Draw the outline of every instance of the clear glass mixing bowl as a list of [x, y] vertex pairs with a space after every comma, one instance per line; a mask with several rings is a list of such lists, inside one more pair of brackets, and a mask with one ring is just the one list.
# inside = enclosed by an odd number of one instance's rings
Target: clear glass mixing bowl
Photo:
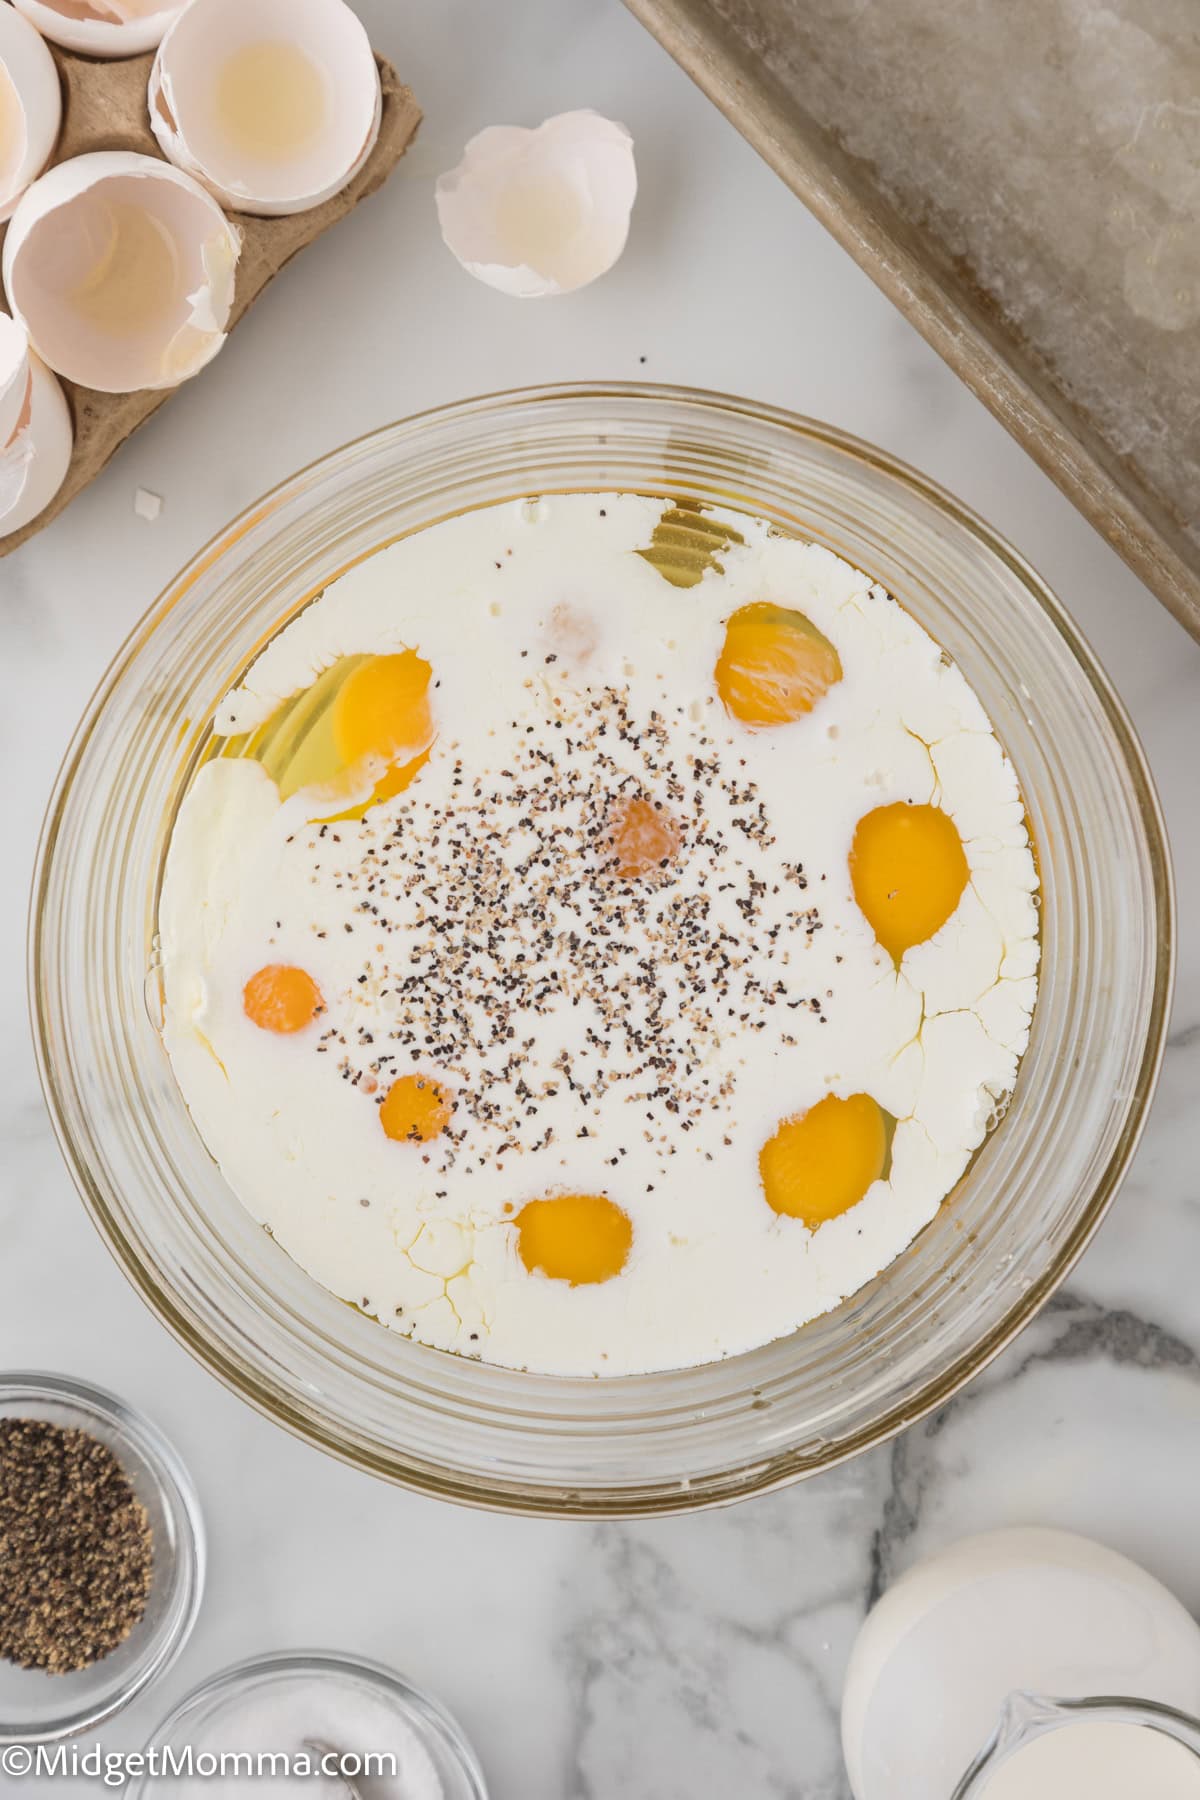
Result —
[[[881, 1441], [944, 1401], [996, 1354], [1062, 1281], [1110, 1204], [1143, 1125], [1161, 1056], [1172, 972], [1171, 886], [1162, 819], [1140, 747], [1106, 678], [1060, 605], [1010, 547], [948, 495], [900, 463], [827, 427], [733, 398], [672, 388], [582, 385], [484, 397], [401, 422], [334, 453], [264, 498], [192, 561], [135, 630], [93, 699], [69, 752], [47, 816], [32, 902], [31, 993], [42, 1076], [61, 1142], [91, 1214], [132, 1281], [167, 1326], [222, 1379], [279, 1422], [356, 1465], [437, 1495], [521, 1512], [584, 1515], [671, 1511], [730, 1500], [807, 1475]], [[511, 1372], [414, 1345], [349, 1309], [293, 1265], [241, 1207], [207, 1154], [178, 1092], [156, 1028], [155, 916], [164, 849], [178, 801], [207, 742], [214, 705], [269, 636], [339, 572], [386, 541], [466, 509], [540, 491], [630, 489], [754, 513], [835, 549], [892, 590], [963, 667], [1015, 762], [1037, 839], [1044, 887], [1041, 995], [1013, 1103], [953, 1196], [905, 1255], [841, 1307], [789, 1338], [714, 1365], [645, 1377], [573, 1381]]]

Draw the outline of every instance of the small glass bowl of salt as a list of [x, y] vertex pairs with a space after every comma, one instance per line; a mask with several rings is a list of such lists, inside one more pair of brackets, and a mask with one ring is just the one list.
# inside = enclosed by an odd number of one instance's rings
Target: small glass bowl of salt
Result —
[[483, 1771], [461, 1728], [441, 1704], [384, 1666], [332, 1652], [295, 1652], [251, 1659], [216, 1675], [191, 1692], [155, 1731], [147, 1747], [147, 1768], [126, 1787], [126, 1800], [285, 1800], [350, 1800], [488, 1800]]

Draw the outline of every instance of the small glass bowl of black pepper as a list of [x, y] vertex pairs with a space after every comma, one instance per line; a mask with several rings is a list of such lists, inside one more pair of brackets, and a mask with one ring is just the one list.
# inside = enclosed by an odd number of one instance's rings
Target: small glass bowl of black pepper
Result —
[[57, 1374], [22, 1372], [0, 1375], [0, 1694], [0, 1744], [44, 1742], [92, 1729], [127, 1705], [174, 1662], [194, 1624], [204, 1584], [204, 1535], [197, 1496], [178, 1454], [154, 1426], [108, 1392]]

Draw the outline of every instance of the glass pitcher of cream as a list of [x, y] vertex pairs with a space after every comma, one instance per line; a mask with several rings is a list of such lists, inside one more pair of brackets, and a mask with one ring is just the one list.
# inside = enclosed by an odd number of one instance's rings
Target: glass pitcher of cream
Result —
[[951, 1800], [1064, 1800], [1064, 1796], [1086, 1795], [1089, 1800], [1129, 1800], [1133, 1796], [1165, 1800], [1200, 1800], [1200, 1721], [1170, 1707], [1143, 1701], [1098, 1697], [1059, 1701], [1019, 1692], [1007, 1700], [993, 1736], [955, 1790]]
[[[951, 1543], [895, 1581], [870, 1613], [851, 1652], [843, 1695], [842, 1732], [846, 1767], [855, 1800], [1107, 1800], [1200, 1800], [1195, 1718], [1200, 1718], [1200, 1625], [1181, 1602], [1139, 1565], [1103, 1545], [1057, 1530], [1019, 1527]], [[1102, 1778], [1121, 1756], [1137, 1757], [1137, 1777], [1104, 1785]], [[1153, 1756], [1178, 1772], [1157, 1780]], [[1085, 1698], [1112, 1694], [1146, 1697], [1135, 1701]]]

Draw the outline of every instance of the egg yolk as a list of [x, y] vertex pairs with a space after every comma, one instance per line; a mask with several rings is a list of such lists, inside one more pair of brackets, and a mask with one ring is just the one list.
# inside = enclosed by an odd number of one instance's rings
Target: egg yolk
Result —
[[910, 805], [902, 802], [878, 808], [863, 817], [856, 828], [850, 856], [850, 871], [855, 899], [883, 948], [899, 963], [906, 950], [931, 938], [954, 913], [969, 878], [969, 868], [958, 829], [941, 808], [930, 804]]
[[863, 1198], [871, 1184], [885, 1175], [890, 1153], [890, 1122], [876, 1101], [864, 1093], [844, 1098], [828, 1095], [807, 1112], [784, 1121], [760, 1151], [760, 1173], [766, 1201], [776, 1213], [800, 1219], [812, 1230], [849, 1210]]
[[827, 691], [842, 678], [842, 667], [835, 647], [803, 613], [759, 601], [739, 608], [727, 621], [723, 646], [715, 667], [716, 689], [728, 713], [750, 726], [771, 726], [791, 722], [810, 712]]
[[607, 1197], [595, 1195], [558, 1195], [526, 1203], [515, 1217], [520, 1258], [529, 1272], [539, 1271], [552, 1279], [567, 1281], [572, 1286], [605, 1282], [622, 1272], [632, 1244], [632, 1224], [625, 1212]]
[[407, 1075], [393, 1083], [379, 1108], [381, 1124], [387, 1137], [395, 1141], [422, 1143], [437, 1137], [449, 1124], [455, 1105], [453, 1094], [444, 1086], [429, 1076]]
[[341, 685], [334, 703], [332, 726], [336, 750], [344, 766], [351, 769], [365, 762], [384, 766], [372, 799], [388, 799], [408, 786], [428, 758], [433, 725], [428, 693], [433, 668], [413, 649], [372, 657], [355, 668]]
[[608, 870], [621, 879], [632, 879], [660, 872], [677, 858], [681, 844], [679, 828], [672, 814], [664, 807], [642, 798], [617, 800], [609, 810], [607, 828]]
[[315, 981], [306, 971], [292, 965], [272, 964], [259, 969], [247, 982], [243, 990], [243, 1009], [248, 1019], [259, 1028], [281, 1034], [291, 1034], [307, 1028], [324, 1008], [321, 992]]

